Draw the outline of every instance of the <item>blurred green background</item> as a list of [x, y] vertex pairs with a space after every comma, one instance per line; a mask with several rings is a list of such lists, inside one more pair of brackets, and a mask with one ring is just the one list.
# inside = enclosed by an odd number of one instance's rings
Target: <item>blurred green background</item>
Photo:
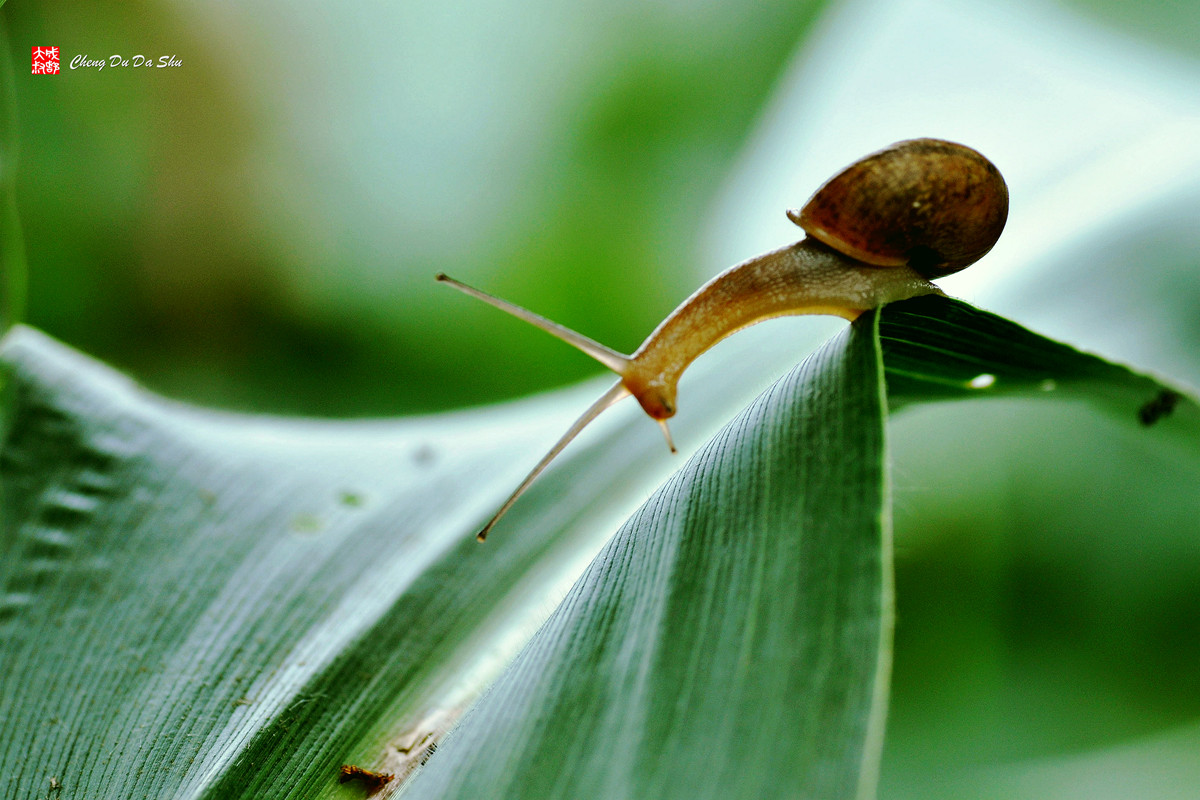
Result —
[[218, 10], [187, 3], [33, 3], [16, 0], [4, 8], [17, 65], [30, 42], [54, 42], [66, 53], [179, 54], [180, 69], [81, 70], [38, 81], [22, 70], [16, 93], [21, 151], [17, 188], [30, 256], [29, 322], [131, 372], [157, 391], [211, 405], [333, 416], [391, 414], [433, 410], [515, 396], [595, 372], [591, 362], [433, 284], [438, 270], [486, 286], [620, 348], [632, 348], [694, 284], [680, 266], [694, 256], [701, 217], [817, 6], [780, 1], [759, 4], [752, 15], [735, 2], [654, 7], [631, 3], [566, 6], [555, 3], [356, 4], [349, 8], [310, 3], [241, 2]]
[[[223, 408], [342, 417], [427, 412], [515, 397], [594, 374], [593, 363], [547, 337], [432, 283], [438, 270], [468, 280], [627, 352], [719, 263], [708, 249], [721, 195], [756, 143], [755, 132], [781, 113], [772, 99], [834, 8], [816, 2], [575, 3], [476, 0], [445, 4], [201, 2], [69, 3], [11, 0], [0, 10], [14, 67], [4, 115], [5, 176], [19, 210], [28, 269], [25, 321], [109, 362], [168, 396]], [[1128, 765], [1130, 747], [1153, 769], [1163, 735], [1200, 741], [1200, 479], [1142, 437], [1074, 408], [984, 403], [925, 409], [894, 425], [897, 468], [898, 619], [894, 698], [884, 770], [884, 797], [1051, 796], [1052, 781], [1024, 783], [1031, 773], [1071, 775], [1082, 757]], [[1063, 277], [1074, 311], [1047, 301], [1041, 280], [996, 290], [994, 307], [1034, 327], [1057, 314], [1079, 324], [1077, 343], [1103, 352], [1111, 318], [1088, 311], [1131, 302], [1122, 278], [1132, 261], [1171, 265], [1153, 287], [1171, 313], [1142, 313], [1144, 334], [1123, 328], [1122, 341], [1177, 379], [1200, 384], [1200, 252], [1178, 230], [1200, 227], [1186, 209], [1175, 219], [1147, 200], [1128, 214], [1135, 222], [1089, 238], [1055, 275], [1090, 270], [1106, 277], [1084, 293]], [[1075, 2], [1049, 12], [1082, 30], [1122, 39], [1180, 69], [1161, 82], [1193, 87], [1200, 53], [1200, 3]], [[64, 54], [178, 56], [180, 68], [76, 70], [52, 78], [27, 74], [28, 47], [57, 44]], [[1036, 4], [982, 3], [993, 19]], [[1200, 797], [1181, 778], [1157, 796]], [[1001, 164], [1020, 176], [1027, 163]]]

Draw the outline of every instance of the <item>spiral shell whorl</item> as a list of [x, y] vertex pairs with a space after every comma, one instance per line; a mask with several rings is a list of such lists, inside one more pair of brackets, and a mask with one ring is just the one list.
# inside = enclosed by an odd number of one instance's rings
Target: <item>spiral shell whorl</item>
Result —
[[1008, 194], [1005, 182], [994, 165], [975, 150], [956, 143], [933, 139], [917, 139], [899, 142], [859, 160], [825, 183], [800, 211], [788, 211], [788, 216], [811, 236], [858, 261], [878, 266], [897, 266], [908, 264], [930, 280], [961, 270], [986, 254], [999, 238], [1007, 218]]

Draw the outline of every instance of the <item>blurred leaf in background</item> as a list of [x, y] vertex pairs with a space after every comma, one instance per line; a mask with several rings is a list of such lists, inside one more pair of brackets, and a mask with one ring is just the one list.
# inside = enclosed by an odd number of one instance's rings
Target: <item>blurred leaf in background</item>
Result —
[[[23, 239], [19, 221], [15, 182], [18, 144], [15, 91], [15, 80], [12, 61], [6, 57], [0, 65], [0, 333], [21, 318], [24, 302], [26, 274], [25, 269]], [[8, 52], [8, 42], [4, 26], [0, 24], [0, 52]]]
[[590, 363], [437, 289], [431, 277], [444, 270], [506, 294], [618, 347], [632, 347], [692, 286], [689, 272], [705, 210], [788, 57], [821, 6], [780, 0], [757, 4], [752, 14], [732, 0], [693, 6], [628, 2], [573, 5], [492, 0], [435, 5], [365, 2], [337, 9], [318, 3], [239, 2], [35, 3], [17, 0], [4, 9], [17, 65], [28, 40], [52, 39], [67, 53], [177, 54], [184, 64], [175, 70], [67, 69], [56, 79], [17, 82], [25, 154], [18, 180], [33, 265], [29, 321], [171, 393], [219, 405], [342, 415], [426, 410], [494, 399], [588, 374]]

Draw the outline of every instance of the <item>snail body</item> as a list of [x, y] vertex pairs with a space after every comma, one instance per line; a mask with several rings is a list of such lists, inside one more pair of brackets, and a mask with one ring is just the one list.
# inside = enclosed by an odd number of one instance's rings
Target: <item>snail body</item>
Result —
[[666, 421], [675, 414], [677, 381], [692, 361], [725, 337], [764, 320], [786, 315], [827, 314], [854, 320], [864, 311], [891, 302], [941, 291], [930, 281], [964, 268], [991, 250], [1007, 218], [1008, 194], [1001, 174], [984, 156], [962, 145], [931, 138], [902, 141], [857, 161], [822, 186], [802, 208], [787, 213], [809, 236], [795, 244], [746, 260], [711, 279], [676, 308], [631, 355], [624, 355], [518, 306], [439, 274], [436, 279], [527, 321], [580, 349], [616, 373], [621, 379], [588, 408], [533, 469], [476, 537], [483, 542], [491, 528], [562, 449], [602, 411], [630, 394], [660, 426], [673, 452], [674, 448]]

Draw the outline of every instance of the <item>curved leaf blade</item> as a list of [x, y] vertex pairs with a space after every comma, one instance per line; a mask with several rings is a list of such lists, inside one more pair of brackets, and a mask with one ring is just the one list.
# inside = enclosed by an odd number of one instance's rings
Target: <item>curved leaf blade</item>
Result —
[[[0, 455], [0, 756], [0, 795], [37, 796], [53, 779], [69, 792], [90, 798], [165, 797], [194, 798], [354, 796], [355, 789], [337, 786], [338, 766], [347, 761], [403, 774], [494, 671], [496, 654], [510, 652], [513, 622], [539, 616], [547, 584], [574, 561], [581, 526], [562, 523], [621, 493], [601, 476], [573, 488], [569, 470], [547, 475], [540, 493], [512, 515], [522, 529], [481, 548], [469, 534], [492, 501], [481, 492], [509, 488], [514, 453], [537, 452], [541, 432], [556, 433], [574, 412], [561, 395], [486, 412], [382, 422], [320, 422], [213, 413], [162, 400], [109, 369], [28, 328], [16, 328], [0, 346], [14, 400]], [[605, 442], [628, 453], [659, 446], [640, 425]]]
[[881, 374], [874, 315], [870, 313], [781, 380], [731, 423], [645, 504], [604, 549], [548, 622], [403, 793], [411, 798], [504, 797], [644, 797], [667, 798], [852, 797], [872, 794], [882, 731], [891, 632], [890, 555]]
[[1162, 424], [1178, 437], [1200, 443], [1200, 406], [1183, 390], [1035, 333], [1009, 320], [947, 297], [927, 296], [888, 305], [882, 310], [879, 328], [891, 410], [922, 402], [1007, 396], [1033, 396], [1078, 400], [1126, 422], [1148, 426]]
[[[467, 696], [453, 685], [488, 650], [497, 616], [509, 616], [512, 588], [567, 544], [561, 515], [603, 497], [640, 467], [631, 453], [640, 441], [659, 446], [640, 426], [582, 450], [542, 483], [561, 502], [527, 503], [519, 533], [481, 549], [467, 536], [476, 504], [463, 502], [479, 493], [462, 476], [493, 474], [515, 448], [511, 440], [498, 450], [478, 447], [478, 430], [513, 427], [505, 411], [390, 423], [312, 423], [194, 411], [147, 395], [109, 371], [23, 329], [4, 342], [3, 357], [16, 372], [14, 420], [5, 439], [0, 486], [5, 490], [0, 538], [0, 714], [5, 787], [18, 795], [45, 788], [50, 777], [91, 797], [351, 797], [335, 783], [341, 761], [408, 768], [459, 711]], [[870, 584], [855, 571], [829, 569], [833, 556], [864, 542], [851, 536], [827, 548], [808, 547], [817, 537], [772, 536], [796, 487], [777, 477], [829, 475], [850, 449], [844, 441], [877, 429], [883, 417], [877, 360], [872, 373], [862, 363], [866, 318], [744, 414], [655, 499], [605, 552], [578, 590], [612, 605], [615, 616], [565, 605], [550, 627], [604, 624], [578, 640], [549, 639], [565, 683], [548, 688], [567, 717], [554, 737], [542, 736], [539, 760], [528, 764], [529, 750], [505, 730], [478, 748], [452, 742], [432, 760], [413, 791], [446, 778], [446, 764], [469, 763], [486, 779], [505, 747], [517, 750], [489, 788], [509, 780], [524, 796], [560, 791], [556, 769], [584, 791], [772, 794], [790, 781], [812, 780], [819, 796], [868, 793], [880, 737], [890, 619], [886, 495], [871, 498], [879, 604], [874, 670], [860, 657], [851, 664], [857, 696], [818, 709], [859, 711], [801, 742], [803, 709], [777, 708], [761, 698], [793, 692], [803, 673], [813, 677], [808, 690], [830, 693], [812, 671], [773, 671], [788, 662], [777, 625], [735, 625], [734, 607], [812, 621], [816, 611], [843, 613], [829, 582], [848, 577]], [[894, 404], [997, 394], [1088, 398], [1128, 421], [1168, 387], [943, 297], [891, 305], [879, 315]], [[870, 414], [827, 415], [813, 450], [790, 451], [811, 419], [771, 413], [787, 406], [780, 393], [801, 393], [795, 407], [818, 413], [844, 402]], [[1198, 429], [1195, 403], [1180, 393], [1174, 412], [1155, 423], [1154, 433], [1194, 446]], [[580, 665], [638, 668], [632, 685], [591, 676]], [[799, 594], [780, 574], [787, 564], [827, 559], [801, 582]], [[809, 485], [831, 497], [860, 484], [838, 480]], [[830, 628], [806, 640], [811, 652], [830, 652]], [[832, 519], [862, 514], [865, 506], [826, 506]], [[577, 726], [578, 709], [598, 704], [604, 713]], [[853, 380], [825, 380], [855, 364], [864, 367]], [[837, 628], [860, 644], [870, 638], [858, 627]], [[857, 451], [872, 465], [883, 458], [882, 447]], [[646, 637], [665, 644], [637, 661]], [[841, 367], [814, 367], [842, 348]], [[438, 456], [436, 469], [418, 457], [425, 446]], [[982, 370], [995, 378], [987, 387], [974, 382]]]

